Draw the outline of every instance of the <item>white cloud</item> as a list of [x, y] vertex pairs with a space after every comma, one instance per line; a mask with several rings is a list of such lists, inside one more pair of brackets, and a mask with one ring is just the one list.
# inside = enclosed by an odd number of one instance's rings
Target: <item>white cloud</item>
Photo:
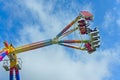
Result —
[[104, 21], [103, 26], [104, 28], [109, 29], [107, 28], [111, 26], [110, 25], [114, 20], [114, 15], [113, 17], [112, 12], [108, 11], [110, 12], [107, 11], [104, 17]]
[[[118, 30], [120, 25], [119, 16], [119, 12], [117, 8], [118, 7], [114, 7], [110, 10], [108, 12], [107, 10], [104, 16], [104, 20], [101, 26], [102, 26], [103, 29], [111, 36], [113, 36], [116, 31], [117, 30], [113, 29], [115, 27], [115, 25]], [[118, 25], [116, 25], [116, 24], [117, 24]], [[118, 32], [118, 34], [119, 34], [119, 33]]]
[[[63, 48], [56, 45], [57, 46], [52, 46], [40, 49], [34, 51], [28, 52], [21, 54], [21, 58], [22, 57], [24, 62], [23, 63], [23, 67], [21, 73], [21, 79], [28, 79], [28, 76], [31, 76], [30, 79], [34, 79], [39, 80], [39, 79], [46, 80], [50, 80], [48, 79], [55, 80], [75, 80], [73, 79], [80, 80], [89, 80], [87, 79], [94, 80], [102, 80], [104, 79], [102, 78], [109, 77], [110, 73], [109, 70], [110, 62], [116, 60], [114, 59], [118, 57], [113, 54], [117, 54], [118, 52], [114, 50], [106, 50], [94, 53], [93, 55], [83, 54], [85, 55], [78, 55], [82, 58], [76, 61], [72, 60], [67, 54], [69, 54], [69, 52], [65, 51]], [[54, 51], [56, 50], [57, 52]], [[80, 53], [75, 53], [78, 54]], [[35, 77], [34, 75], [35, 73]]]
[[[23, 61], [23, 65], [22, 70], [21, 72], [20, 70], [21, 80], [25, 80], [29, 79], [34, 80], [102, 80], [106, 77], [109, 77], [110, 74], [109, 67], [111, 60], [115, 60], [116, 56], [109, 55], [113, 53], [117, 54], [116, 49], [114, 50], [107, 50], [99, 51], [95, 53], [90, 55], [88, 54], [82, 54], [80, 55], [81, 51], [72, 51], [78, 56], [81, 58], [76, 61], [75, 61], [71, 58], [70, 57], [70, 51], [65, 50], [64, 48], [58, 45], [53, 45], [51, 46], [40, 49], [34, 50], [35, 51], [30, 51], [23, 53], [19, 54], [19, 57], [21, 57]], [[62, 11], [62, 9], [54, 14], [52, 14], [52, 12], [54, 9], [56, 2], [57, 1], [50, 1], [48, 4], [46, 1], [42, 0], [27, 0], [22, 3], [25, 7], [26, 8], [32, 12], [32, 17], [36, 17], [40, 24], [40, 26], [37, 24], [33, 25], [29, 24], [23, 24], [24, 26], [19, 32], [20, 36], [19, 38], [20, 43], [18, 44], [28, 43], [38, 41], [45, 39], [54, 37], [67, 23], [73, 19], [74, 19], [74, 15], [76, 15], [76, 13], [70, 14], [71, 11]], [[2, 75], [0, 74], [0, 80], [5, 79], [7, 80], [7, 72], [5, 72], [2, 70], [4, 69], [0, 70], [0, 73], [3, 73]], [[92, 11], [91, 7], [87, 5], [82, 8], [83, 9], [87, 9], [91, 11]], [[74, 9], [79, 6], [78, 4]], [[109, 15], [107, 18], [109, 19]]]
[[[114, 7], [109, 10], [105, 12], [104, 19], [102, 25], [101, 25], [102, 27], [105, 31], [105, 33], [106, 31], [109, 36], [114, 36], [114, 34], [115, 34], [117, 30], [116, 29], [118, 29], [119, 31], [120, 21], [120, 16], [119, 11], [119, 7], [120, 6], [116, 5]], [[117, 28], [115, 29], [114, 30], [115, 27]], [[119, 36], [119, 33], [118, 34]]]
[[[40, 49], [36, 51], [29, 52], [25, 54], [21, 54], [21, 55], [24, 59], [24, 64], [23, 69], [21, 72], [22, 79], [28, 79], [28, 76], [31, 76], [30, 79], [40, 80], [38, 79], [47, 80], [85, 80], [89, 80], [87, 79], [94, 80], [102, 80], [102, 78], [103, 78], [110, 74], [109, 73], [108, 69], [107, 69], [109, 64], [109, 60], [105, 60], [107, 59], [105, 58], [98, 63], [95, 58], [91, 56], [94, 59], [86, 59], [87, 57], [83, 56], [85, 57], [75, 62], [68, 56], [69, 52], [63, 49], [65, 48], [61, 47], [60, 47], [57, 45], [53, 46], [52, 46]], [[28, 8], [35, 14], [37, 14], [38, 18], [43, 23], [41, 24], [45, 26], [42, 28], [46, 31], [44, 32], [38, 32], [38, 29], [33, 27], [28, 27], [28, 26], [23, 29], [23, 32], [26, 31], [24, 34], [28, 34], [30, 36], [23, 35], [23, 34], [20, 36], [25, 37], [30, 37], [28, 38], [32, 41], [34, 41], [34, 39], [38, 39], [36, 37], [36, 33], [41, 35], [44, 39], [46, 37], [47, 39], [47, 36], [44, 37], [44, 35], [53, 35], [58, 33], [63, 27], [60, 27], [66, 24], [65, 23], [66, 23], [72, 20], [71, 15], [73, 18], [74, 12], [73, 14], [69, 14], [69, 10], [68, 13], [67, 12], [65, 16], [70, 16], [68, 19], [64, 17], [65, 12], [61, 10], [61, 12], [56, 14], [50, 14], [51, 11], [47, 11], [46, 12], [45, 7], [50, 7], [48, 6], [50, 5], [43, 6], [46, 5], [41, 2], [38, 3], [37, 1], [29, 1], [29, 3], [26, 2]], [[89, 9], [89, 6], [85, 7], [82, 9]], [[80, 60], [85, 59], [86, 63], [85, 63]], [[56, 3], [54, 3], [50, 4], [51, 5]], [[52, 10], [51, 8], [50, 10]], [[34, 31], [35, 33], [33, 33]], [[34, 75], [35, 73], [35, 77]], [[61, 21], [62, 20], [64, 21]], [[78, 55], [78, 52], [77, 53]]]

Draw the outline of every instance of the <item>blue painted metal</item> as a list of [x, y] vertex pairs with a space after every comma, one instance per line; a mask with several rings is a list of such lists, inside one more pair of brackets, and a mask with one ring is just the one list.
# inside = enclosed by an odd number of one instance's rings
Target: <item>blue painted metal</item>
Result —
[[10, 68], [10, 79], [8, 80], [14, 80], [13, 77], [14, 76], [13, 73], [14, 68]]
[[20, 80], [19, 70], [16, 68], [15, 69], [15, 75], [16, 73], [15, 77], [16, 75], [16, 80]]

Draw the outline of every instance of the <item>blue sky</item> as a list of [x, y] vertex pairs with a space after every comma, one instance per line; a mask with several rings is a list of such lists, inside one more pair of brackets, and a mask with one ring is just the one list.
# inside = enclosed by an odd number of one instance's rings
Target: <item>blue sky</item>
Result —
[[[22, 58], [23, 62], [23, 68], [20, 72], [21, 78], [21, 80], [28, 80], [26, 79], [36, 80], [70, 80], [120, 80], [120, 52], [120, 38], [119, 40], [120, 35], [119, 30], [120, 32], [120, 0], [96, 0], [92, 1], [88, 0], [22, 0], [24, 1], [18, 0], [6, 0], [0, 0], [0, 47], [2, 50], [4, 41], [8, 41], [9, 43], [13, 43], [14, 46], [17, 46], [34, 42], [46, 39], [52, 38], [80, 13], [79, 12], [83, 10], [87, 10], [94, 14], [94, 20], [92, 24], [92, 28], [98, 26], [99, 30], [100, 30], [101, 42], [101, 46], [96, 52], [91, 55], [90, 55], [85, 52], [70, 49], [62, 47], [58, 45], [55, 45], [36, 50], [23, 53], [18, 55], [18, 56]], [[5, 79], [3, 80], [8, 80], [9, 77], [7, 72], [2, 68], [2, 61], [0, 64], [0, 80]], [[72, 53], [72, 58], [70, 57], [71, 55]], [[55, 50], [57, 50], [57, 54], [56, 52]], [[77, 61], [73, 60], [76, 59]]]

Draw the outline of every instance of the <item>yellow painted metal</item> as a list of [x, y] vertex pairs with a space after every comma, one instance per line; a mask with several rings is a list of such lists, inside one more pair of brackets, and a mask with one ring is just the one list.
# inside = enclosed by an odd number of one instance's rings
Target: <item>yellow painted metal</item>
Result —
[[13, 55], [15, 59], [14, 60], [10, 60], [10, 68], [15, 67], [18, 63], [17, 57], [16, 54], [13, 53]]
[[2, 49], [5, 50], [9, 51], [8, 52], [8, 56], [11, 55], [13, 55], [14, 59], [15, 60], [11, 60], [10, 58], [10, 68], [14, 67], [18, 64], [17, 55], [15, 54], [15, 50], [13, 46], [11, 45], [7, 45], [9, 46], [4, 46], [6, 47]]
[[9, 45], [8, 47], [3, 48], [3, 50], [7, 50], [9, 54], [10, 54], [16, 50], [12, 47], [14, 46]]

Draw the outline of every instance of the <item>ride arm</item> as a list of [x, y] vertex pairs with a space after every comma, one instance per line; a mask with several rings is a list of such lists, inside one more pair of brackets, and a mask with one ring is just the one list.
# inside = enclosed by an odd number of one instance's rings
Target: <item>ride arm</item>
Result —
[[22, 46], [15, 48], [15, 49], [14, 53], [19, 54], [17, 53], [25, 52], [30, 50], [34, 50], [35, 49], [40, 48], [54, 44], [60, 44], [64, 43], [62, 44], [66, 43], [70, 44], [68, 43], [82, 43], [86, 41], [76, 40], [65, 40], [55, 41], [51, 39], [48, 40], [46, 40], [34, 43]]
[[69, 44], [78, 43], [88, 43], [90, 41], [88, 40], [61, 40], [61, 42], [60, 40], [58, 44], [66, 47], [77, 49], [82, 50], [86, 50], [86, 48], [85, 47], [75, 46]]
[[65, 31], [66, 31], [75, 23], [80, 19], [80, 16], [79, 16], [74, 19], [76, 20], [74, 20], [65, 27], [56, 37], [56, 38], [60, 38], [58, 37], [62, 36], [62, 33], [63, 35]]
[[34, 43], [26, 45], [20, 46], [21, 47], [16, 47], [14, 53], [18, 54], [19, 53], [25, 52], [30, 50], [34, 50], [35, 49], [40, 48], [51, 45], [52, 44], [52, 40], [50, 39], [42, 41], [41, 41]]

